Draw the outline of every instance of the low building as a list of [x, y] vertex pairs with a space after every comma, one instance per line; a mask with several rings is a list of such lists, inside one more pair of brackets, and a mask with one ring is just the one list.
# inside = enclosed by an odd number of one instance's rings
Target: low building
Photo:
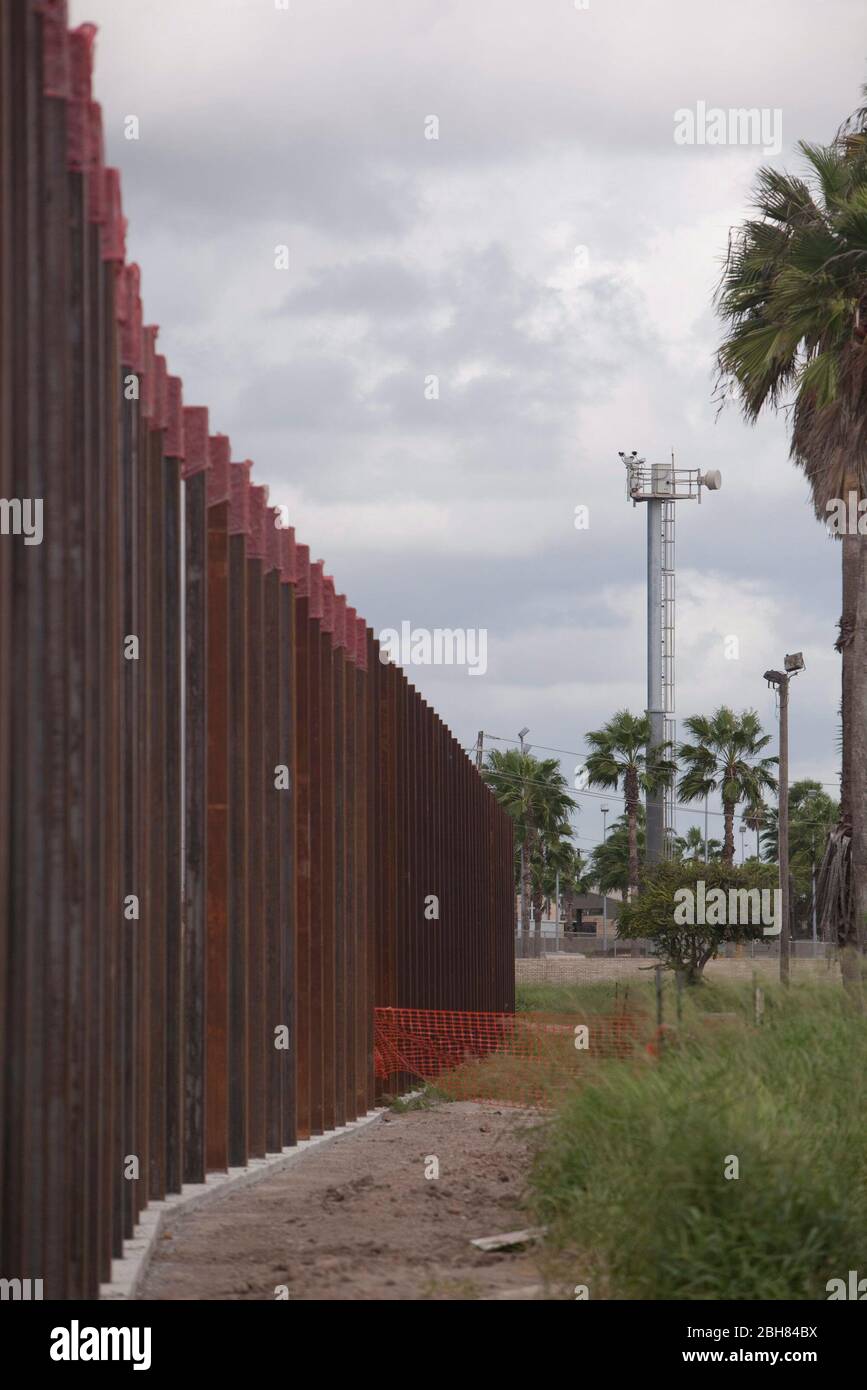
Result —
[[[606, 899], [599, 893], [593, 892], [574, 896], [571, 901], [571, 920], [567, 923], [563, 909], [558, 923], [553, 902], [545, 902], [541, 923], [542, 949], [546, 951], [564, 950], [569, 951], [593, 950], [613, 949], [616, 936], [616, 925], [622, 905], [620, 897], [608, 895]], [[536, 924], [531, 914], [530, 931], [531, 938], [536, 936]], [[520, 904], [516, 904], [516, 923], [519, 915]]]

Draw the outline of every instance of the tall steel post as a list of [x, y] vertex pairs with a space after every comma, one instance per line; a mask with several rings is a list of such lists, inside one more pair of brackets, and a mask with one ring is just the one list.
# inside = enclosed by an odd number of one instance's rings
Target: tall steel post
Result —
[[778, 810], [778, 851], [782, 928], [780, 936], [780, 980], [783, 985], [789, 985], [790, 969], [790, 925], [789, 840], [788, 787], [788, 737], [789, 675], [778, 683], [779, 697], [779, 769]]
[[[608, 932], [607, 928], [608, 924], [607, 919], [607, 893], [603, 888], [603, 953], [607, 957], [607, 942]], [[604, 805], [601, 809], [603, 820], [603, 843], [607, 842], [607, 816], [609, 808]]]
[[764, 672], [764, 678], [777, 689], [779, 698], [779, 769], [778, 792], [778, 855], [781, 920], [780, 941], [780, 980], [783, 985], [789, 985], [790, 967], [790, 916], [791, 890], [789, 870], [789, 818], [788, 795], [789, 745], [788, 732], [789, 684], [793, 675], [804, 669], [803, 653], [785, 655], [784, 671], [772, 670]]
[[[674, 539], [675, 503], [679, 500], [701, 500], [701, 488], [716, 492], [721, 486], [721, 476], [715, 469], [705, 473], [675, 466], [673, 453], [671, 464], [650, 464], [634, 450], [629, 457], [622, 450], [619, 456], [626, 469], [626, 497], [634, 504], [647, 504], [647, 716], [649, 721], [648, 762], [653, 761], [653, 751], [674, 743]], [[673, 778], [668, 786], [646, 793], [646, 863], [657, 864], [671, 851], [675, 828], [675, 791]]]
[[[650, 729], [650, 737], [647, 750], [648, 762], [652, 762], [652, 750], [661, 748], [664, 741], [664, 719], [662, 643], [663, 594], [662, 585], [662, 514], [663, 502], [656, 496], [647, 500], [647, 712]], [[653, 864], [660, 862], [663, 856], [664, 828], [664, 792], [661, 786], [646, 795], [646, 863]]]
[[[520, 859], [521, 867], [521, 877], [519, 903], [519, 927], [523, 943], [525, 932], [528, 936], [530, 923], [529, 918], [525, 920], [524, 903], [524, 889], [526, 874], [526, 825], [524, 831], [524, 838], [522, 842]], [[526, 727], [519, 731], [520, 749], [522, 760], [526, 750], [525, 737], [530, 730]], [[522, 950], [527, 949], [522, 943]], [[522, 778], [523, 776], [523, 762], [522, 764]]]

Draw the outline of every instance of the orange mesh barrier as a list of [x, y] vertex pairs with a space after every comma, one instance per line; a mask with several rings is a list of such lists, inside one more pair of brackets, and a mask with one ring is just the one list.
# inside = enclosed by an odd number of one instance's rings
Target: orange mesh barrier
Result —
[[375, 1009], [375, 1063], [377, 1078], [403, 1085], [408, 1077], [432, 1084], [451, 1099], [484, 1101], [532, 1108], [551, 1104], [559, 1092], [588, 1075], [588, 1068], [601, 1059], [634, 1057], [650, 1033], [650, 1019], [636, 1011], [579, 1018], [573, 1015], [520, 1014], [379, 1007]]

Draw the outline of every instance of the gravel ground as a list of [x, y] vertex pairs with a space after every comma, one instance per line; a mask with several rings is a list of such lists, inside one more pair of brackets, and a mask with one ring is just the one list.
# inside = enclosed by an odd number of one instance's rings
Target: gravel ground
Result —
[[[376, 1122], [305, 1155], [287, 1170], [198, 1211], [179, 1216], [165, 1233], [139, 1296], [144, 1299], [275, 1299], [277, 1285], [287, 1285], [291, 1300], [405, 1300], [528, 1299], [545, 1298], [533, 1244], [513, 1252], [483, 1254], [470, 1244], [471, 1239], [523, 1229], [532, 1224], [522, 1205], [537, 1116], [463, 1102], [387, 1114]], [[439, 1177], [425, 1177], [432, 1156], [439, 1161]]]

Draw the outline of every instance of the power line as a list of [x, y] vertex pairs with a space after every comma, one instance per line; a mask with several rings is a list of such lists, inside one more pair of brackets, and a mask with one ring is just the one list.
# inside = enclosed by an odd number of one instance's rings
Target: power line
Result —
[[[576, 750], [567, 750], [534, 743], [531, 745], [527, 744], [527, 747], [539, 748], [543, 751], [549, 751], [581, 757], [587, 756]], [[485, 731], [485, 738], [514, 744], [519, 747], [519, 741], [515, 739], [494, 735]]]
[[[581, 797], [586, 796], [595, 797], [606, 800], [617, 800], [625, 804], [626, 798], [619, 792], [593, 791], [586, 789], [572, 789], [569, 794]], [[515, 781], [531, 786], [550, 787], [550, 783], [523, 777], [515, 773], [510, 773], [495, 769], [493, 775], [497, 778]], [[675, 808], [697, 817], [705, 814], [704, 809], [696, 807], [694, 803], [685, 803], [675, 802]], [[724, 818], [726, 812], [709, 809], [706, 814]], [[573, 808], [580, 811], [580, 806]]]
[[[528, 743], [525, 749], [537, 748], [543, 751], [549, 751], [579, 758], [585, 758], [589, 755], [579, 750], [570, 750], [532, 743], [532, 745]], [[510, 743], [517, 747], [521, 746], [518, 739], [494, 735], [485, 731], [484, 738]], [[839, 780], [834, 782], [818, 782], [818, 786], [840, 789]], [[676, 803], [683, 808], [685, 803]], [[724, 814], [719, 812], [711, 812], [711, 814]], [[817, 781], [811, 778], [802, 780]], [[475, 752], [475, 744], [472, 751]]]

